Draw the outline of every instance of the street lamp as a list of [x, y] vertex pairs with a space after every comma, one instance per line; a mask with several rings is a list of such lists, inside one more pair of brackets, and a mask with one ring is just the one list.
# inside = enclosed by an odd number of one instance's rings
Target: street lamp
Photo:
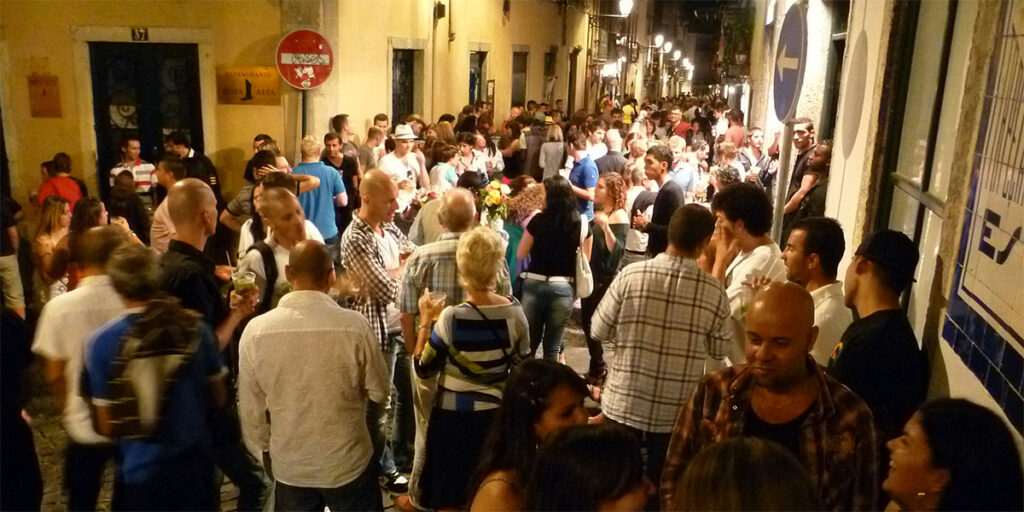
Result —
[[631, 12], [634, 5], [634, 0], [619, 0], [618, 5], [620, 14], [624, 17], [628, 16]]
[[673, 60], [679, 60], [681, 56], [681, 51], [679, 50], [675, 50], [672, 55], [673, 55]]
[[663, 45], [664, 41], [664, 36], [660, 34], [657, 34], [654, 39], [654, 46], [659, 48]]
[[673, 46], [671, 41], [668, 41], [664, 43], [663, 50], [664, 53], [667, 53], [671, 52]]

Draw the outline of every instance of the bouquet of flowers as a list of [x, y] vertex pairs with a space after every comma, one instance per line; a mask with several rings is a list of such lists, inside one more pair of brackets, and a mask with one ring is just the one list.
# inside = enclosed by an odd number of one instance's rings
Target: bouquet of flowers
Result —
[[430, 189], [418, 189], [411, 199], [409, 205], [400, 213], [405, 221], [410, 222], [414, 219], [421, 208], [428, 202], [438, 198], [438, 193]]
[[510, 188], [506, 185], [496, 180], [492, 180], [483, 188], [478, 191], [477, 198], [477, 208], [480, 213], [480, 219], [481, 225], [502, 224], [508, 213], [508, 196], [510, 193]]

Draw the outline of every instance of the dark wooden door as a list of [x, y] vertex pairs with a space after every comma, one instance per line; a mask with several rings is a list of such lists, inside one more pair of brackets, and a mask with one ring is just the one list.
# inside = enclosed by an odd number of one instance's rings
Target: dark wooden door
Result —
[[89, 44], [95, 126], [97, 145], [97, 170], [100, 189], [105, 198], [109, 186], [108, 171], [119, 160], [119, 148], [122, 136], [130, 132], [139, 135], [143, 159], [155, 163], [163, 151], [163, 136], [173, 131], [180, 130], [188, 134], [193, 148], [200, 153], [204, 150], [198, 62], [198, 45], [192, 44], [115, 43], [95, 42]]

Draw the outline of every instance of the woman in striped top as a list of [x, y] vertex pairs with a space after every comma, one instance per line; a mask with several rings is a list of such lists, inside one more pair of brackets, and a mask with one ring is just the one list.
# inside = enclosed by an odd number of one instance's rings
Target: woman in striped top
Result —
[[[437, 397], [428, 423], [425, 461], [420, 482], [421, 494], [420, 505], [433, 509], [452, 509], [466, 505], [469, 479], [479, 457], [485, 434], [496, 413], [509, 372], [518, 360], [529, 352], [528, 326], [520, 304], [515, 299], [494, 293], [497, 277], [504, 258], [504, 243], [494, 231], [485, 227], [479, 227], [459, 238], [456, 255], [456, 262], [467, 299], [464, 303], [441, 310], [444, 301], [431, 301], [428, 289], [419, 300], [420, 320], [417, 343], [414, 353], [416, 371], [421, 378], [429, 378], [439, 374]], [[438, 318], [431, 333], [430, 318]]]

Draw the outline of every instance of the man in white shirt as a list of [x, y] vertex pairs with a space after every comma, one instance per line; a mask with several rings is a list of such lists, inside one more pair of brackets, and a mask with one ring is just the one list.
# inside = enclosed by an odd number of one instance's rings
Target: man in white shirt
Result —
[[[169, 201], [165, 198], [156, 209], [150, 231], [150, 246], [161, 253], [165, 253], [168, 249], [169, 242], [176, 232], [174, 224], [169, 211]], [[182, 160], [176, 156], [166, 155], [158, 163], [154, 175], [160, 185], [169, 191], [175, 183], [186, 178], [187, 170]]]
[[126, 240], [124, 232], [115, 226], [104, 226], [90, 229], [82, 236], [78, 254], [84, 277], [75, 290], [59, 296], [47, 303], [41, 312], [32, 350], [45, 360], [44, 375], [53, 395], [55, 404], [63, 410], [63, 423], [69, 438], [65, 453], [64, 482], [68, 500], [65, 510], [96, 510], [98, 494], [102, 486], [103, 468], [115, 455], [115, 449], [108, 438], [99, 435], [94, 429], [89, 407], [80, 391], [80, 377], [83, 368], [86, 343], [98, 329], [125, 312], [126, 307], [106, 274], [105, 265], [111, 253]]
[[295, 245], [306, 239], [306, 219], [301, 206], [293, 193], [283, 188], [276, 187], [265, 190], [262, 196], [260, 213], [263, 217], [268, 229], [268, 235], [262, 244], [257, 241], [239, 262], [238, 271], [252, 271], [256, 276], [256, 283], [261, 295], [261, 300], [256, 312], [262, 313], [276, 306], [278, 302], [290, 289], [285, 277], [285, 270], [289, 261], [289, 253]]
[[393, 139], [395, 143], [395, 150], [381, 157], [377, 164], [377, 168], [387, 173], [398, 186], [400, 190], [414, 189], [418, 186], [424, 188], [429, 187], [429, 178], [424, 167], [420, 163], [413, 149], [416, 136], [410, 126], [402, 123], [396, 127]]
[[834, 348], [853, 319], [851, 310], [845, 306], [843, 283], [837, 280], [838, 265], [844, 255], [845, 243], [842, 228], [836, 220], [824, 217], [810, 217], [794, 223], [782, 255], [787, 271], [787, 278], [803, 286], [809, 291], [814, 303], [815, 324], [819, 330], [817, 340], [810, 354], [819, 365], [827, 366]]
[[596, 161], [598, 159], [606, 155], [609, 151], [607, 146], [604, 142], [607, 126], [601, 119], [596, 119], [589, 122], [586, 126], [586, 154]]
[[316, 241], [302, 241], [291, 252], [285, 275], [294, 290], [282, 299], [277, 308], [252, 320], [242, 334], [239, 350], [239, 410], [243, 434], [250, 448], [268, 454], [276, 481], [275, 508], [281, 510], [365, 510], [382, 510], [381, 494], [375, 480], [376, 463], [372, 460], [373, 447], [365, 416], [366, 402], [385, 403], [390, 389], [383, 357], [367, 320], [356, 312], [342, 309], [327, 294], [335, 278], [332, 260], [324, 245]]
[[748, 183], [738, 183], [724, 188], [713, 197], [712, 210], [717, 216], [716, 232], [714, 237], [715, 251], [712, 273], [726, 288], [734, 325], [735, 342], [729, 352], [729, 359], [734, 364], [745, 362], [744, 341], [746, 310], [753, 293], [751, 282], [754, 278], [765, 278], [771, 281], [784, 281], [786, 272], [779, 247], [769, 236], [772, 223], [772, 204], [766, 193], [759, 186]]

